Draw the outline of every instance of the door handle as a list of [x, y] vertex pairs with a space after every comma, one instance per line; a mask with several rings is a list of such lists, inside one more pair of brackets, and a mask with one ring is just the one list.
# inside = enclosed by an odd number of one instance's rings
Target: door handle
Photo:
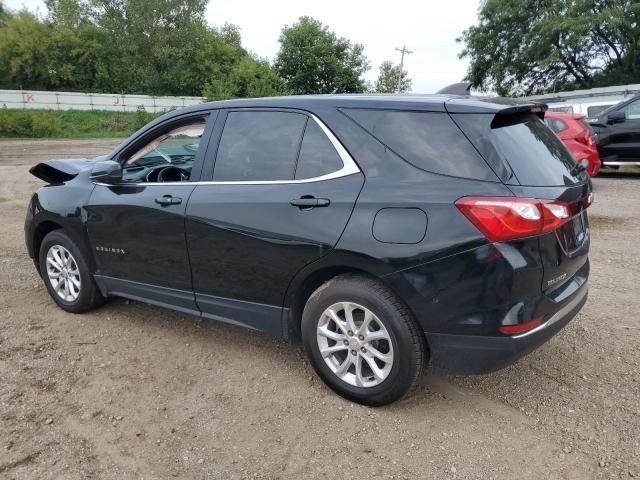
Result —
[[299, 207], [301, 209], [309, 209], [319, 207], [326, 207], [330, 205], [330, 200], [325, 198], [316, 198], [312, 196], [303, 196], [303, 197], [296, 199], [291, 200], [290, 203], [293, 206]]
[[174, 197], [170, 195], [164, 195], [164, 196], [156, 198], [154, 201], [162, 206], [177, 205], [178, 205], [182, 203], [182, 199], [178, 197]]

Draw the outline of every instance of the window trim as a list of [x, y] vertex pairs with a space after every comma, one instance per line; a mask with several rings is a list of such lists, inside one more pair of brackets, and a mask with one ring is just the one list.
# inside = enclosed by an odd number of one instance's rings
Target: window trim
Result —
[[[200, 184], [207, 185], [259, 185], [298, 184], [311, 183], [334, 179], [361, 172], [359, 168], [351, 156], [340, 142], [324, 123], [313, 113], [294, 110], [285, 110], [287, 111], [304, 115], [313, 120], [327, 137], [338, 154], [343, 164], [342, 168], [333, 172], [320, 176], [306, 179], [268, 180], [247, 180], [217, 181], [213, 180], [197, 182]], [[298, 150], [298, 154], [296, 158], [296, 167], [299, 160], [300, 149], [308, 123], [305, 125]], [[270, 111], [270, 109], [250, 109], [234, 110], [244, 112]], [[219, 135], [223, 135], [224, 127]]]
[[[306, 112], [299, 112], [314, 120], [328, 138], [337, 152], [343, 164], [342, 168], [331, 173], [316, 177], [305, 179], [301, 179], [253, 181], [215, 181], [211, 180], [201, 181], [171, 182], [151, 182], [127, 183], [117, 184], [117, 186], [152, 186], [203, 185], [269, 185], [314, 183], [344, 177], [362, 172], [354, 160], [345, 148], [326, 125], [314, 114]], [[98, 185], [109, 186], [114, 186], [114, 184], [95, 183]], [[251, 111], [251, 109], [246, 109], [245, 111]]]

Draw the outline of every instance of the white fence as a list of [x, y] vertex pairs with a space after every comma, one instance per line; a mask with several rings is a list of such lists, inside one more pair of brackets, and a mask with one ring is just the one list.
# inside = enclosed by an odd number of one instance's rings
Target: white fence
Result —
[[143, 106], [147, 112], [161, 112], [186, 106], [199, 104], [205, 101], [203, 97], [193, 97], [185, 96], [179, 97], [163, 96], [129, 95], [46, 91], [24, 90], [0, 90], [0, 107], [14, 109], [97, 110], [124, 111], [135, 111], [139, 106]]

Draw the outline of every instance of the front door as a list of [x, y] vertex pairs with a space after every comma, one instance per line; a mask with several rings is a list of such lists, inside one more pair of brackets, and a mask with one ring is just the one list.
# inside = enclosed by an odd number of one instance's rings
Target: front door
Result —
[[620, 108], [624, 112], [626, 117], [624, 122], [612, 124], [607, 126], [608, 132], [606, 143], [601, 146], [601, 156], [603, 162], [611, 161], [628, 162], [640, 162], [640, 98]]
[[206, 126], [207, 118], [197, 117], [158, 127], [142, 144], [123, 154], [123, 180], [117, 185], [98, 184], [92, 193], [87, 209], [87, 231], [97, 264], [96, 281], [110, 293], [157, 303], [192, 312], [197, 311], [193, 297], [191, 275], [185, 235], [185, 212], [188, 199], [195, 187], [192, 171], [204, 157], [201, 142]]
[[282, 332], [281, 314], [284, 295], [291, 279], [304, 266], [326, 254], [337, 242], [347, 223], [365, 178], [348, 154], [326, 128], [312, 116], [290, 111], [243, 110], [228, 112], [217, 150], [212, 181], [199, 184], [192, 195], [187, 208], [187, 236], [197, 303], [204, 316], [243, 325], [279, 336]]

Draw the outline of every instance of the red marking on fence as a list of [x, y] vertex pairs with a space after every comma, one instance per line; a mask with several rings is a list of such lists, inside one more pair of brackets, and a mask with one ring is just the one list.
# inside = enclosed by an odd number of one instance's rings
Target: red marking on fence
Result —
[[118, 106], [120, 103], [120, 97], [115, 97], [115, 101], [113, 102], [113, 106]]
[[25, 94], [25, 101], [28, 103], [34, 103], [35, 99], [33, 94]]

